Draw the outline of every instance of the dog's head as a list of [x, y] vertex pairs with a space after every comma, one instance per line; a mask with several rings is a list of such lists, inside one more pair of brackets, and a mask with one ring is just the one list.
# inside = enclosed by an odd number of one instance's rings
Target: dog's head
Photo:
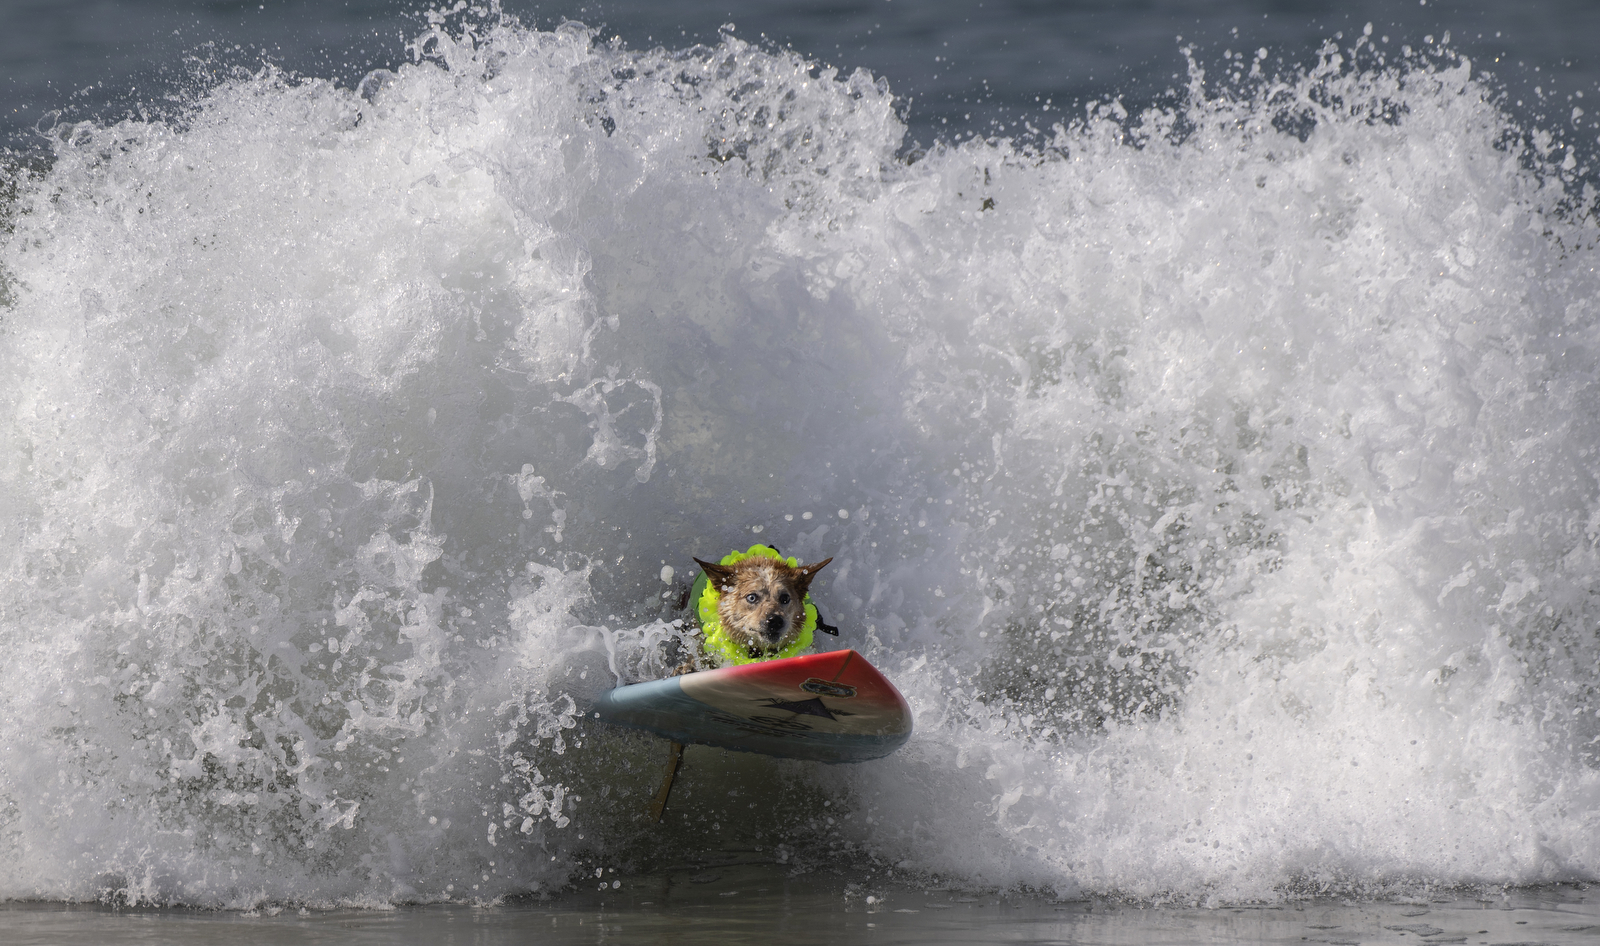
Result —
[[695, 559], [719, 593], [718, 617], [730, 638], [746, 647], [753, 656], [779, 651], [793, 643], [800, 633], [805, 621], [804, 601], [812, 579], [832, 558], [812, 564], [793, 567], [778, 559], [754, 556], [730, 566], [714, 564]]

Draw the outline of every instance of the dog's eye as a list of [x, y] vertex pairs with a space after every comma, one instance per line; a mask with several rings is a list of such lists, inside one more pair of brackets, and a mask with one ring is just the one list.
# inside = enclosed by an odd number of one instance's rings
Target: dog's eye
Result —
[[787, 593], [782, 593], [779, 597], [779, 601], [781, 605], [788, 605], [791, 600], [791, 596]]
[[758, 602], [759, 598], [758, 594], [752, 593], [748, 593], [746, 597], [747, 602], [753, 604]]

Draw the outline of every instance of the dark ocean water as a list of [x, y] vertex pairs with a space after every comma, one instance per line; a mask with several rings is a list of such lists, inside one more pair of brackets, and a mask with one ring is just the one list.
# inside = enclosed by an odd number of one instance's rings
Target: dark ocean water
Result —
[[[1186, 63], [1179, 49], [1192, 44], [1201, 63], [1216, 66], [1224, 53], [1267, 49], [1272, 60], [1305, 66], [1336, 33], [1354, 37], [1369, 21], [1393, 48], [1430, 46], [1448, 34], [1452, 47], [1489, 72], [1529, 117], [1566, 119], [1571, 95], [1600, 87], [1600, 4], [1579, 0], [1383, 2], [1255, 2], [947, 0], [766, 0], [737, 4], [693, 1], [537, 3], [510, 0], [501, 9], [533, 27], [578, 20], [633, 48], [714, 43], [726, 24], [747, 41], [775, 44], [847, 71], [860, 67], [888, 80], [908, 120], [911, 138], [924, 144], [1039, 119], [1045, 101], [1076, 115], [1081, 103], [1120, 95], [1131, 107], [1184, 84]], [[406, 60], [406, 43], [418, 33], [425, 5], [397, 0], [168, 0], [11, 0], [0, 13], [0, 97], [5, 103], [2, 129], [12, 142], [27, 143], [30, 130], [54, 110], [69, 119], [162, 110], [176, 96], [230, 67], [256, 69], [263, 62], [352, 85], [370, 70]]]
[[[0, 92], [7, 145], [0, 212], [0, 899], [136, 906], [132, 915], [31, 907], [0, 914], [41, 941], [100, 940], [122, 920], [224, 920], [287, 943], [398, 923], [417, 942], [464, 920], [588, 941], [687, 923], [727, 943], [825, 916], [841, 941], [968, 941], [977, 929], [1003, 941], [1592, 942], [1588, 886], [1600, 876], [1600, 232], [1594, 210], [1600, 4], [847, 2], [421, 8], [389, 2], [73, 2], [0, 7]], [[693, 748], [665, 823], [644, 822], [666, 747], [583, 717], [585, 693], [662, 674], [685, 633], [670, 605], [694, 561], [758, 539], [829, 567], [813, 590], [842, 635], [906, 692], [917, 734], [886, 760], [828, 767]]]

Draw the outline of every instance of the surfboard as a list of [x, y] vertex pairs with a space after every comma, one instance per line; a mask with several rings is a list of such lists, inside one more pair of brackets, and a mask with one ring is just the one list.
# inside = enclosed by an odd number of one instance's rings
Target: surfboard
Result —
[[888, 755], [908, 741], [914, 727], [909, 705], [896, 688], [860, 654], [849, 649], [704, 671], [616, 688], [603, 693], [589, 709], [602, 722], [649, 731], [678, 743], [696, 743], [780, 757], [835, 763], [866, 761]]

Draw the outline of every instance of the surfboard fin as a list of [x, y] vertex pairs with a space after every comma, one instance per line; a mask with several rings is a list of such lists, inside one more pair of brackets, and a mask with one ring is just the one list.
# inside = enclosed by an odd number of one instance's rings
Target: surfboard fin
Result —
[[675, 741], [670, 743], [670, 754], [662, 783], [651, 803], [650, 816], [654, 822], [660, 823], [664, 817], [664, 813], [676, 775], [682, 760], [684, 745]]

